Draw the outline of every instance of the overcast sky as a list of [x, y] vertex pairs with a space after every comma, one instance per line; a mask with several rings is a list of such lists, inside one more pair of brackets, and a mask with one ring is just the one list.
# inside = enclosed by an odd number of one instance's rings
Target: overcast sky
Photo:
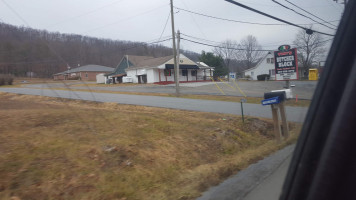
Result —
[[[170, 19], [164, 31], [164, 26], [170, 11], [169, 0], [52, 0], [5, 0], [14, 11], [7, 7], [2, 0], [0, 4], [0, 20], [4, 23], [27, 26], [20, 18], [24, 19], [29, 26], [36, 29], [45, 29], [52, 32], [70, 33], [79, 34], [101, 38], [108, 38], [116, 40], [127, 40], [144, 42], [159, 38], [163, 30], [163, 36], [171, 36], [171, 26]], [[278, 26], [251, 25], [218, 20], [181, 11], [175, 10], [175, 28], [185, 34], [200, 38], [219, 42], [229, 39], [239, 41], [244, 37], [250, 34], [256, 36], [263, 49], [276, 49], [279, 45], [292, 43], [299, 28], [284, 25]], [[236, 20], [260, 23], [281, 23], [236, 6], [223, 0], [174, 0], [174, 5], [177, 7], [212, 16]], [[290, 1], [323, 19], [337, 25], [343, 11], [343, 5], [330, 0], [290, 0]], [[269, 0], [235, 0], [241, 3], [272, 15], [297, 24], [309, 24], [314, 22], [280, 6]], [[198, 52], [202, 50], [209, 51], [213, 48], [182, 41], [182, 47], [187, 50]], [[319, 31], [334, 34], [334, 30], [314, 23], [313, 28]], [[287, 6], [302, 12], [284, 0], [276, 0]], [[172, 46], [170, 41], [162, 44]], [[328, 39], [333, 37], [326, 36], [323, 38]]]

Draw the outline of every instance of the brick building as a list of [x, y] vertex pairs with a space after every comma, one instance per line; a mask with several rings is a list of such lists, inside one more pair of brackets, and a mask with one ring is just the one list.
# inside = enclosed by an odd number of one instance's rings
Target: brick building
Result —
[[113, 72], [114, 68], [97, 65], [86, 65], [84, 66], [83, 66], [67, 70], [63, 72], [58, 73], [53, 75], [54, 80], [75, 80], [92, 81], [96, 81], [96, 76], [97, 74]]

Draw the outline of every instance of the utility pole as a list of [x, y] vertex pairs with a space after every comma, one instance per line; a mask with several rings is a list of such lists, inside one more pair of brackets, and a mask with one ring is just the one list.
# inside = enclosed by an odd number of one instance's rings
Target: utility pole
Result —
[[179, 83], [178, 85], [179, 71], [177, 69], [177, 60], [176, 45], [175, 36], [174, 19], [173, 4], [173, 0], [170, 0], [171, 10], [171, 17], [172, 31], [173, 47], [173, 52], [174, 64], [175, 78], [176, 94], [177, 98], [179, 95]]
[[180, 65], [179, 67], [180, 63], [180, 32], [178, 29], [177, 34], [177, 78], [176, 87], [178, 90], [178, 95], [179, 93], [179, 79], [180, 77], [179, 78]]

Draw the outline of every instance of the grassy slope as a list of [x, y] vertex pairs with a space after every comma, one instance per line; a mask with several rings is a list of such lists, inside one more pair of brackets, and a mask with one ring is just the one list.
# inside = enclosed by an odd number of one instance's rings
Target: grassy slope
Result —
[[184, 111], [136, 106], [120, 105], [108, 103], [96, 103], [41, 97], [0, 93], [0, 125], [1, 129], [0, 140], [0, 199], [7, 199], [12, 196], [17, 196], [23, 199], [194, 199], [210, 186], [217, 184], [224, 179], [269, 154], [296, 140], [301, 125], [290, 124], [293, 129], [291, 138], [281, 144], [276, 144], [271, 133], [272, 125], [270, 121], [253, 118], [249, 118], [244, 126], [238, 116]]

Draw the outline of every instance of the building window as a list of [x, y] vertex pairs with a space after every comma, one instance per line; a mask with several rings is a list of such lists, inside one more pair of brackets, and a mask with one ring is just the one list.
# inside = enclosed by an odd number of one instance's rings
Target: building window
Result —
[[86, 73], [85, 72], [85, 77], [88, 78], [88, 74]]
[[187, 76], [188, 74], [188, 70], [182, 70], [182, 76]]
[[270, 76], [274, 76], [275, 74], [275, 69], [270, 69], [269, 72]]
[[267, 63], [269, 63], [273, 64], [274, 62], [274, 58], [267, 58]]
[[164, 75], [167, 76], [171, 76], [171, 70], [169, 69], [164, 69]]
[[196, 70], [192, 70], [191, 72], [191, 76], [196, 76]]

